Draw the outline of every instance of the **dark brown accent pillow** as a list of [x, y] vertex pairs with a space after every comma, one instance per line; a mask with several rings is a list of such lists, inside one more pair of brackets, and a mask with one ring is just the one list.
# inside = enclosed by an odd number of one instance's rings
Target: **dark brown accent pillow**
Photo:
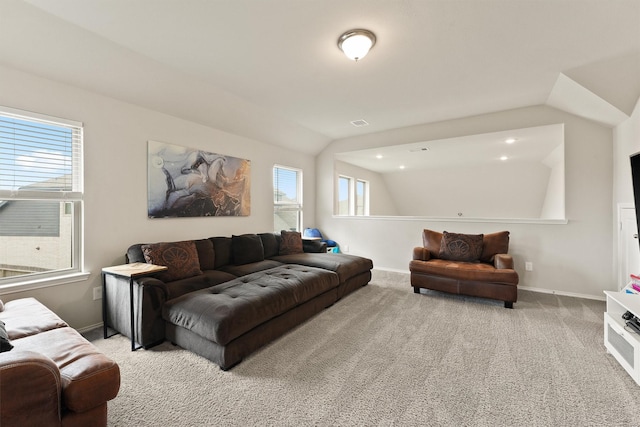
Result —
[[231, 264], [231, 258], [232, 254], [231, 249], [232, 238], [224, 236], [226, 237], [213, 237], [209, 239], [213, 242], [215, 257], [214, 268], [217, 269], [220, 267], [225, 266]]
[[439, 254], [439, 258], [444, 259], [457, 261], [472, 262], [478, 261], [482, 255], [483, 245], [483, 234], [473, 235], [466, 234], [450, 233], [444, 230]]
[[508, 254], [509, 240], [510, 231], [503, 231], [483, 235], [483, 251], [480, 260], [483, 262], [493, 263], [496, 254]]
[[265, 260], [264, 259], [264, 250], [262, 241], [258, 235], [254, 234], [246, 234], [242, 235], [232, 235], [232, 242], [231, 246], [232, 250], [232, 257], [234, 265], [242, 265]]
[[213, 244], [210, 239], [201, 239], [195, 241], [197, 251], [201, 270], [211, 270], [215, 269], [215, 254]]
[[304, 253], [302, 240], [300, 232], [295, 231], [291, 231], [281, 230], [281, 239], [279, 251], [279, 255], [284, 255]]
[[268, 258], [279, 255], [279, 244], [275, 234], [269, 232], [267, 233], [262, 233], [258, 234], [262, 241], [264, 251], [264, 255], [265, 259]]
[[191, 277], [202, 274], [195, 241], [182, 241], [180, 242], [165, 242], [153, 244], [143, 245], [142, 249], [146, 262], [158, 265], [167, 266], [168, 270], [157, 274], [157, 278], [165, 282], [170, 282]]

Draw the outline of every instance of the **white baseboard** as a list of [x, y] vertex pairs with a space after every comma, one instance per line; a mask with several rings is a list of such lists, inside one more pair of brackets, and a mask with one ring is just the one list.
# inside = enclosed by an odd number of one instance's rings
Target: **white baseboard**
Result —
[[77, 329], [78, 332], [83, 333], [99, 328], [101, 328], [103, 327], [103, 323], [101, 322], [96, 324]]
[[[605, 295], [600, 296], [585, 294], [569, 292], [557, 290], [524, 286], [517, 287], [521, 290], [558, 295], [565, 296], [588, 299], [592, 300], [605, 301]], [[377, 267], [373, 269], [376, 270], [387, 272], [397, 273], [409, 275], [410, 271], [406, 270], [387, 268], [381, 267]]]
[[524, 286], [519, 286], [519, 289], [529, 291], [543, 293], [573, 297], [601, 301], [605, 301], [605, 295], [600, 296], [562, 291], [540, 288]]

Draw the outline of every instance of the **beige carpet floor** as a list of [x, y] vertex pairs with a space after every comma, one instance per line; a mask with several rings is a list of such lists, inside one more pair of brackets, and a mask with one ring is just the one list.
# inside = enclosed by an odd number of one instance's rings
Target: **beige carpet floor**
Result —
[[640, 426], [640, 389], [603, 347], [603, 302], [522, 291], [513, 311], [498, 302], [425, 291], [420, 295], [414, 294], [407, 275], [375, 271], [372, 282], [259, 351], [226, 373], [207, 360], [167, 342], [150, 350], [131, 352], [128, 339], [118, 336], [93, 342], [120, 364], [122, 383], [118, 397], [109, 403], [109, 426]]

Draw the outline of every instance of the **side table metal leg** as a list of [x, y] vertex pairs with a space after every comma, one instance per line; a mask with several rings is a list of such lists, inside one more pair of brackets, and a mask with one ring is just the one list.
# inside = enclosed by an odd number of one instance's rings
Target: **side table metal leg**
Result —
[[106, 339], [108, 338], [107, 331], [107, 313], [106, 290], [106, 276], [104, 272], [100, 275], [102, 275], [102, 308], [103, 330], [103, 338]]
[[131, 331], [131, 351], [135, 351], [141, 347], [136, 347], [135, 332], [134, 306], [134, 302], [133, 285], [134, 280], [132, 276], [130, 279], [130, 309]]

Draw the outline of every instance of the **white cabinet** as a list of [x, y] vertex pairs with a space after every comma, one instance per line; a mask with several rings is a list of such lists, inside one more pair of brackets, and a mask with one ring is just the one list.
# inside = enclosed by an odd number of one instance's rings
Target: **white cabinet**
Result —
[[625, 312], [629, 311], [634, 315], [640, 317], [640, 294], [629, 294], [623, 291], [617, 292], [605, 291], [606, 299], [606, 311], [604, 314], [604, 343], [606, 348], [616, 359], [625, 370], [629, 373], [636, 383], [640, 385], [640, 335], [625, 325], [626, 321], [621, 317]]

